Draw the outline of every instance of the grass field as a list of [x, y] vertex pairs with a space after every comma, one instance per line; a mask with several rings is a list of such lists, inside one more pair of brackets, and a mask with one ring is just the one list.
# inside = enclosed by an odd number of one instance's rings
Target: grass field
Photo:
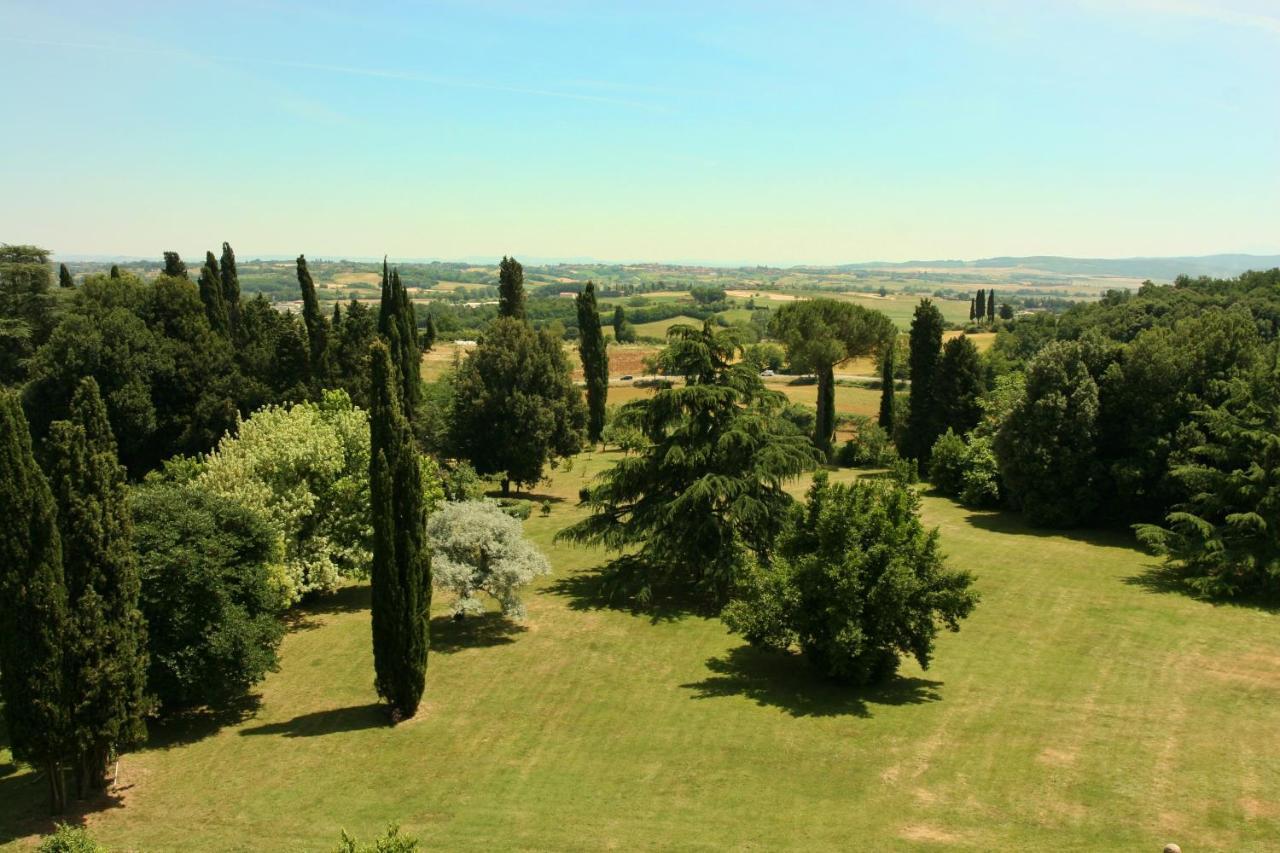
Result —
[[[796, 661], [752, 650], [711, 619], [671, 612], [655, 617], [613, 608], [599, 596], [595, 573], [603, 554], [554, 544], [551, 535], [577, 516], [576, 489], [616, 455], [581, 456], [542, 490], [555, 508], [526, 522], [528, 531], [551, 558], [556, 572], [530, 595], [528, 624], [514, 628], [491, 616], [458, 624], [436, 618], [426, 702], [417, 719], [388, 729], [373, 696], [367, 586], [352, 586], [301, 614], [284, 642], [282, 667], [261, 686], [258, 705], [242, 716], [160, 728], [148, 749], [123, 758], [119, 801], [86, 815], [94, 832], [114, 850], [329, 850], [342, 827], [367, 837], [395, 819], [434, 850], [567, 849], [1158, 850], [1170, 840], [1188, 850], [1273, 850], [1280, 828], [1280, 615], [1260, 609], [1208, 605], [1167, 590], [1151, 560], [1118, 534], [1047, 535], [1027, 529], [1015, 516], [972, 512], [940, 498], [925, 498], [925, 520], [939, 527], [951, 564], [976, 571], [983, 601], [959, 634], [942, 636], [933, 669], [905, 666], [900, 678], [877, 690], [853, 691], [816, 680]], [[30, 846], [30, 833], [43, 829], [44, 784], [0, 755], [0, 845]]]
[[681, 324], [693, 326], [700, 329], [704, 322], [696, 318], [684, 315], [679, 315], [671, 318], [635, 325], [634, 328], [638, 336], [665, 339], [668, 329], [672, 326]]

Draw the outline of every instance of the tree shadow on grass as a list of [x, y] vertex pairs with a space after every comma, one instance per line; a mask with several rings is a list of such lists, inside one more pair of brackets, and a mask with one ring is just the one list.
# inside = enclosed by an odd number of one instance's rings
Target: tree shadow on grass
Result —
[[497, 612], [488, 612], [477, 616], [468, 616], [460, 620], [449, 616], [437, 617], [431, 620], [430, 629], [431, 639], [430, 652], [450, 654], [470, 648], [483, 648], [509, 644], [515, 642], [513, 638], [527, 630], [525, 626], [508, 618]]
[[545, 501], [554, 504], [563, 503], [566, 499], [562, 496], [546, 493], [518, 491], [513, 491], [508, 495], [504, 496], [499, 488], [485, 491], [485, 496], [496, 500], [505, 498], [511, 500], [523, 500], [538, 504]]
[[[69, 774], [67, 778], [69, 800], [66, 813], [51, 817], [48, 812], [48, 782], [43, 772], [22, 772], [16, 764], [0, 764], [0, 846], [30, 836], [43, 836], [54, 832], [56, 823], [64, 823], [74, 826], [84, 826], [90, 814], [122, 806], [123, 793], [131, 786], [127, 784], [79, 799], [75, 798], [73, 784]], [[6, 744], [0, 741], [0, 749]]]
[[942, 700], [938, 690], [943, 682], [917, 678], [895, 677], [884, 684], [871, 687], [857, 688], [822, 679], [796, 655], [765, 651], [744, 644], [724, 656], [707, 660], [707, 668], [715, 674], [701, 681], [680, 686], [693, 692], [693, 699], [708, 699], [743, 696], [762, 706], [778, 707], [794, 717], [855, 716], [865, 718], [872, 716], [870, 706], [920, 704]]
[[387, 727], [389, 723], [387, 706], [379, 702], [363, 705], [319, 711], [297, 716], [289, 720], [240, 729], [239, 736], [282, 736], [288, 738], [314, 737]]
[[569, 599], [568, 605], [571, 610], [583, 611], [608, 609], [648, 617], [652, 623], [675, 621], [686, 616], [696, 615], [703, 616], [709, 615], [708, 606], [694, 595], [684, 590], [657, 588], [644, 599], [632, 592], [612, 574], [608, 565], [581, 571], [559, 578], [542, 591]]
[[1032, 536], [1038, 538], [1063, 538], [1097, 546], [1121, 548], [1133, 551], [1142, 551], [1131, 530], [1124, 528], [1053, 528], [1032, 526], [1021, 514], [1010, 511], [974, 511], [965, 516], [965, 521], [973, 527], [1000, 534]]
[[238, 725], [256, 714], [261, 704], [261, 695], [251, 694], [217, 707], [209, 707], [169, 713], [163, 718], [149, 723], [149, 736], [146, 749], [168, 749], [192, 744], [215, 734], [224, 727]]
[[1207, 596], [1194, 589], [1188, 582], [1186, 578], [1176, 567], [1161, 563], [1151, 565], [1142, 573], [1123, 578], [1123, 582], [1127, 585], [1136, 587], [1153, 594], [1178, 595], [1196, 600], [1215, 607], [1234, 607], [1252, 609], [1274, 614], [1280, 614], [1280, 602], [1273, 598], [1257, 596], [1246, 596], [1231, 598]]
[[320, 616], [355, 613], [367, 610], [371, 607], [371, 588], [368, 582], [344, 586], [331, 593], [321, 595], [311, 600], [304, 601], [299, 607], [290, 610], [285, 617], [288, 632], [313, 630], [320, 627], [324, 621], [314, 618]]

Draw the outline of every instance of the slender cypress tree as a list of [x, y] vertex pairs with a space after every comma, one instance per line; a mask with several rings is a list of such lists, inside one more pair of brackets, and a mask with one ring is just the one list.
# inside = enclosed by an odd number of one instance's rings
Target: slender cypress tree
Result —
[[910, 404], [903, 454], [927, 462], [932, 445], [941, 432], [939, 425], [941, 420], [934, 404], [934, 381], [941, 348], [941, 341], [944, 322], [942, 314], [928, 298], [921, 300], [914, 313], [910, 331]]
[[996, 305], [994, 299], [994, 292], [989, 292], [987, 298], [987, 322], [990, 323], [994, 322], [996, 311]]
[[227, 311], [221, 288], [221, 283], [214, 258], [211, 252], [207, 254], [206, 263], [202, 266], [198, 281], [199, 294], [210, 326], [214, 332], [227, 338], [230, 333]]
[[613, 328], [615, 341], [619, 343], [627, 343], [634, 342], [635, 338], [634, 327], [627, 321], [624, 307], [620, 304], [615, 306], [613, 317]]
[[521, 265], [516, 259], [504, 256], [500, 264], [499, 273], [499, 315], [523, 320], [526, 316], [525, 294], [523, 284], [523, 269]]
[[878, 421], [879, 426], [892, 436], [894, 427], [895, 379], [894, 381], [896, 346], [896, 339], [886, 344], [882, 361], [881, 394], [879, 406]]
[[112, 264], [110, 269], [109, 276], [112, 279], [117, 279], [121, 278], [121, 272], [117, 264]]
[[327, 346], [328, 330], [319, 305], [315, 286], [304, 255], [299, 255], [296, 261], [297, 269], [297, 277], [301, 291], [303, 303], [303, 318], [309, 341], [310, 363], [313, 375], [318, 374], [323, 370], [324, 356]]
[[220, 269], [220, 277], [223, 300], [226, 306], [229, 326], [233, 334], [238, 334], [240, 325], [240, 289], [238, 279], [238, 272], [234, 252], [228, 242], [223, 242]]
[[63, 650], [68, 705], [70, 744], [75, 753], [78, 791], [103, 789], [112, 750], [137, 745], [145, 736], [146, 630], [138, 604], [141, 586], [131, 542], [131, 521], [127, 505], [124, 469], [120, 466], [106, 410], [94, 378], [84, 378], [73, 396], [70, 421], [54, 421], [49, 438], [50, 479], [58, 511], [69, 619], [67, 640]]
[[68, 750], [63, 651], [68, 621], [60, 542], [56, 524], [56, 509], [49, 485], [34, 459], [29, 430], [18, 396], [7, 392], [0, 396], [0, 689], [13, 757], [42, 767], [49, 782], [51, 811], [59, 814], [67, 803], [63, 765]]
[[164, 274], [174, 277], [181, 278], [189, 278], [187, 268], [180, 256], [177, 252], [164, 251]]
[[429, 613], [432, 593], [429, 555], [424, 546], [425, 515], [419, 460], [409, 424], [402, 411], [399, 384], [389, 347], [381, 340], [371, 346], [371, 448], [370, 483], [373, 530], [372, 595], [371, 612], [376, 691], [389, 704], [393, 722], [415, 715], [424, 689], [429, 647]]
[[976, 318], [976, 299], [971, 297], [969, 305], [969, 319], [972, 323]]
[[975, 311], [975, 317], [978, 322], [982, 322], [986, 313], [986, 290], [981, 288], [977, 291]]
[[74, 280], [65, 263], [59, 263], [59, 285], [63, 288], [74, 288]]
[[428, 313], [425, 327], [422, 336], [422, 346], [425, 350], [429, 350], [433, 349], [437, 338], [437, 330], [433, 313]]
[[417, 341], [416, 323], [412, 303], [408, 298], [399, 276], [398, 269], [389, 269], [384, 258], [382, 293], [379, 315], [378, 330], [388, 346], [397, 373], [401, 396], [401, 403], [405, 416], [412, 422], [420, 397], [420, 368], [421, 356]]
[[599, 441], [605, 419], [609, 379], [607, 350], [601, 327], [593, 283], [589, 281], [575, 300], [576, 304], [579, 333], [579, 351], [586, 383], [588, 412], [587, 431], [588, 440], [593, 444]]

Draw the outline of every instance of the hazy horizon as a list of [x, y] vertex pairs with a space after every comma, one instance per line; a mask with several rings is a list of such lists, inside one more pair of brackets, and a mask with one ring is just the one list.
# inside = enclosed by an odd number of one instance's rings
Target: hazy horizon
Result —
[[228, 240], [244, 257], [303, 254], [330, 257], [528, 257], [719, 265], [825, 265], [1043, 255], [1079, 258], [1181, 257], [1220, 254], [1280, 255], [1280, 110], [1280, 12], [1267, 0], [1061, 0], [1031, 8], [1000, 0], [830, 8], [817, 4], [654, 4], [613, 11], [582, 3], [436, 3], [407, 12], [387, 3], [310, 7], [292, 2], [192, 4], [160, 11], [145, 4], [44, 6], [0, 0], [7, 23], [0, 69], [29, 102], [21, 132], [0, 136], [9, 203], [0, 208], [0, 241], [44, 245], [56, 254], [156, 257], [167, 248], [194, 255]]

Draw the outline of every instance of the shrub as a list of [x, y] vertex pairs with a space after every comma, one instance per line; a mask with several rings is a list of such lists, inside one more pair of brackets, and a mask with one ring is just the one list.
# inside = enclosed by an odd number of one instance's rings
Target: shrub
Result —
[[386, 832], [371, 844], [360, 845], [355, 838], [343, 830], [341, 834], [341, 840], [336, 853], [416, 853], [419, 849], [419, 843], [416, 837], [401, 835], [398, 825], [393, 823], [389, 825]]
[[855, 435], [843, 444], [837, 454], [837, 463], [843, 466], [882, 466], [890, 463], [896, 456], [896, 452], [886, 431], [871, 419], [863, 417], [851, 419], [855, 430]]
[[160, 484], [137, 489], [131, 497], [142, 587], [140, 605], [148, 625], [150, 661], [147, 686], [165, 708], [210, 705], [236, 698], [277, 667], [277, 651], [284, 632], [279, 615], [286, 606], [291, 585], [282, 564], [283, 555], [277, 534], [264, 516], [234, 501], [218, 498], [191, 486]]
[[963, 473], [960, 499], [963, 504], [974, 507], [992, 508], [1001, 505], [1002, 491], [998, 464], [990, 437], [971, 436]]
[[798, 404], [789, 404], [781, 411], [780, 416], [795, 426], [802, 433], [808, 435], [814, 433], [816, 422], [816, 411], [810, 407]]
[[937, 530], [925, 530], [919, 519], [919, 499], [911, 489], [891, 480], [860, 480], [848, 485], [829, 485], [824, 474], [816, 476], [803, 512], [795, 514], [778, 540], [776, 556], [768, 568], [757, 564], [743, 574], [738, 594], [722, 614], [730, 630], [745, 636], [752, 644], [786, 651], [797, 644], [807, 660], [824, 675], [856, 685], [884, 681], [896, 672], [901, 656], [910, 653], [925, 670], [929, 666], [939, 625], [955, 632], [977, 603], [970, 573], [946, 569], [940, 552]]
[[46, 837], [37, 848], [38, 853], [106, 853], [107, 848], [99, 844], [91, 837], [86, 829], [59, 823], [53, 835]]
[[442, 471], [441, 480], [445, 500], [453, 501], [481, 500], [486, 490], [486, 483], [469, 463], [458, 460]]
[[551, 573], [550, 564], [525, 538], [521, 524], [490, 501], [470, 501], [459, 503], [449, 503], [428, 518], [426, 533], [433, 555], [433, 582], [438, 588], [450, 591], [456, 596], [453, 608], [454, 615], [483, 612], [483, 606], [475, 596], [481, 591], [499, 601], [505, 615], [522, 618], [525, 611], [519, 596], [520, 590], [539, 576]]
[[545, 499], [541, 504], [540, 511], [542, 516], [545, 517], [549, 516], [552, 510], [551, 502]]
[[959, 495], [964, 486], [964, 476], [967, 469], [968, 448], [963, 438], [949, 428], [946, 432], [936, 440], [932, 448], [929, 465], [929, 477], [934, 486], [944, 494], [955, 497]]
[[519, 521], [527, 520], [530, 516], [532, 511], [532, 502], [528, 500], [512, 498], [500, 498], [495, 501], [496, 505], [502, 512]]

